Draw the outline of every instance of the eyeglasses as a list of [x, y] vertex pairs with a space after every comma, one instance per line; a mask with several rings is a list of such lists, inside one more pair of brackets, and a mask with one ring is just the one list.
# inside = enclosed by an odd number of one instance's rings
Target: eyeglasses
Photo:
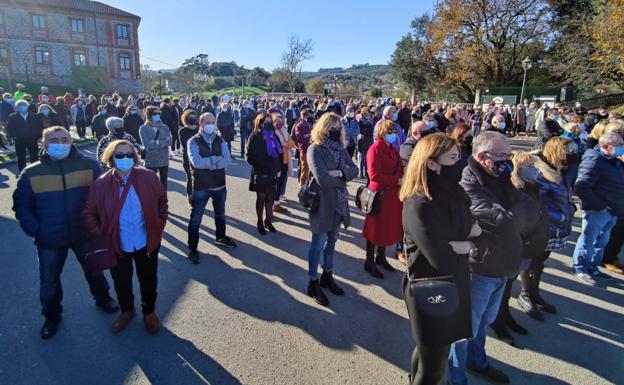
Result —
[[508, 153], [497, 153], [487, 152], [488, 155], [496, 157], [496, 158], [509, 159], [511, 158], [512, 154]]
[[132, 159], [134, 158], [134, 154], [132, 153], [115, 153], [114, 158], [115, 156], [115, 159], [131, 158]]

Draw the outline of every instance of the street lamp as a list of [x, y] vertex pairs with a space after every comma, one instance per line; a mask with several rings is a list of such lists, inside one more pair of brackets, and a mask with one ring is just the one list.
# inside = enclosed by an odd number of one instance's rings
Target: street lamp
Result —
[[524, 73], [522, 86], [521, 93], [520, 103], [524, 104], [523, 98], [524, 96], [525, 83], [526, 81], [527, 70], [531, 68], [532, 67], [532, 63], [531, 59], [527, 56], [521, 63], [522, 63], [522, 68], [524, 69]]
[[158, 71], [159, 79], [159, 95], [162, 95], [162, 71]]

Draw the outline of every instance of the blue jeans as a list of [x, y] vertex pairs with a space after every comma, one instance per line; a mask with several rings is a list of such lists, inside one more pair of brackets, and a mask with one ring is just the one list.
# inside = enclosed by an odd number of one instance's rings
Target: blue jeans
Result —
[[53, 248], [45, 247], [38, 247], [38, 253], [40, 280], [40, 299], [42, 307], [42, 313], [46, 318], [53, 319], [61, 318], [62, 310], [61, 302], [63, 297], [63, 293], [60, 276], [67, 258], [69, 248], [71, 248], [75, 254], [78, 261], [82, 267], [92, 295], [98, 304], [110, 298], [109, 293], [109, 286], [103, 272], [87, 273], [85, 270], [85, 245], [81, 244], [70, 247], [57, 247]]
[[365, 153], [361, 152], [358, 152], [359, 168], [359, 170], [360, 174], [365, 175], [367, 170], [366, 162], [366, 158]]
[[282, 164], [281, 169], [281, 173], [277, 183], [275, 198], [274, 200], [279, 200], [279, 197], [285, 194], [287, 179], [288, 181], [288, 165], [286, 164]]
[[575, 272], [579, 272], [590, 273], [596, 270], [602, 262], [605, 247], [608, 243], [611, 230], [617, 221], [617, 217], [607, 212], [603, 212], [592, 210], [586, 210], [583, 215], [581, 233], [577, 241], [573, 256], [573, 268]]
[[191, 214], [188, 227], [188, 246], [189, 250], [197, 250], [199, 239], [199, 230], [206, 205], [211, 198], [213, 207], [216, 230], [216, 240], [225, 237], [226, 220], [225, 219], [225, 204], [227, 196], [227, 189], [225, 188], [216, 191], [210, 190], [204, 190], [194, 191], [192, 196], [193, 198]]
[[242, 129], [241, 127], [240, 131], [240, 135], [241, 153], [241, 157], [244, 158], [245, 156], [245, 148], [246, 142], [250, 134], [250, 132], [246, 129]]
[[333, 259], [335, 246], [339, 233], [339, 229], [341, 221], [341, 216], [336, 212], [334, 219], [334, 226], [332, 230], [326, 233], [313, 234], [308, 254], [309, 272], [310, 279], [318, 279], [318, 265], [320, 261], [321, 254], [322, 252], [324, 258], [323, 265], [323, 270], [329, 272], [333, 270]]
[[466, 367], [481, 369], [487, 368], [489, 364], [485, 351], [486, 331], [487, 327], [496, 319], [508, 277], [488, 277], [477, 274], [471, 272], [471, 298], [472, 304], [471, 313], [473, 338], [458, 341], [451, 345], [451, 349], [448, 360], [449, 366], [449, 380], [452, 385], [467, 385]]

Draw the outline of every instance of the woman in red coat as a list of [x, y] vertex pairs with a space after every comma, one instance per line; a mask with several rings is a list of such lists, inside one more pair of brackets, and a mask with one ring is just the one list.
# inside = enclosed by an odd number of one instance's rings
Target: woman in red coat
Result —
[[395, 271], [386, 259], [385, 250], [386, 246], [394, 245], [402, 240], [403, 233], [402, 228], [402, 203], [399, 199], [398, 194], [403, 174], [403, 169], [398, 150], [392, 145], [398, 138], [397, 125], [392, 120], [386, 120], [379, 123], [375, 132], [376, 140], [369, 150], [366, 157], [367, 168], [370, 182], [368, 187], [372, 190], [381, 193], [381, 204], [379, 212], [375, 215], [366, 214], [362, 235], [367, 239], [365, 270], [378, 279], [384, 277], [377, 268], [376, 264], [380, 265], [388, 271]]

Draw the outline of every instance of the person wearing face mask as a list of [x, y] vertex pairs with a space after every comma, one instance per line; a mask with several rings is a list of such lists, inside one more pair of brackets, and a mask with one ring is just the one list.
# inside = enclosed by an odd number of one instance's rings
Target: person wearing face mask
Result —
[[271, 115], [265, 112], [261, 112], [256, 118], [254, 131], [250, 137], [247, 147], [247, 161], [252, 167], [251, 179], [249, 186], [250, 191], [256, 192], [256, 202], [255, 206], [257, 217], [257, 226], [258, 232], [262, 235], [267, 235], [266, 229], [272, 232], [277, 232], [272, 223], [273, 213], [273, 205], [276, 192], [277, 183], [280, 172], [283, 159], [283, 149], [277, 135], [275, 133], [275, 129]]
[[376, 123], [375, 131], [377, 131], [377, 128], [381, 121], [388, 120], [394, 122], [397, 126], [397, 140], [393, 144], [393, 145], [397, 151], [400, 146], [406, 139], [405, 132], [398, 122], [398, 113], [396, 107], [392, 105], [388, 105], [383, 110], [383, 115], [382, 120]]
[[376, 192], [380, 195], [380, 208], [375, 215], [367, 214], [365, 218], [362, 234], [366, 240], [366, 260], [364, 269], [375, 278], [383, 279], [383, 275], [375, 265], [379, 265], [389, 272], [396, 270], [386, 259], [386, 247], [401, 242], [402, 238], [402, 230], [400, 221], [402, 205], [398, 198], [398, 192], [403, 174], [403, 167], [399, 153], [393, 144], [398, 140], [397, 125], [389, 120], [384, 120], [378, 124], [375, 131], [376, 139], [367, 154], [367, 167], [369, 178], [369, 189]]
[[167, 194], [156, 174], [138, 165], [139, 155], [133, 144], [125, 140], [114, 140], [106, 150], [102, 159], [111, 169], [91, 185], [82, 214], [82, 218], [88, 239], [106, 239], [116, 258], [116, 264], [110, 269], [121, 312], [112, 325], [111, 332], [117, 333], [123, 330], [135, 316], [134, 299], [132, 286], [134, 262], [140, 287], [142, 312], [145, 328], [152, 335], [160, 330], [160, 321], [155, 309], [157, 294], [157, 276], [158, 256], [168, 213]]
[[417, 145], [418, 141], [429, 134], [434, 133], [424, 121], [417, 121], [412, 124], [411, 129], [411, 134], [407, 139], [400, 147], [399, 152], [401, 159], [403, 163], [403, 167], [406, 168], [411, 158], [416, 145]]
[[49, 90], [48, 87], [43, 86], [39, 89], [41, 90], [41, 94], [39, 94], [37, 99], [39, 103], [54, 104], [56, 100], [54, 96], [49, 94]]
[[163, 123], [161, 118], [162, 114], [161, 109], [155, 106], [150, 106], [146, 108], [146, 121], [139, 129], [141, 140], [145, 149], [145, 167], [159, 174], [161, 182], [165, 188], [167, 188], [169, 159], [169, 148], [172, 142], [172, 136], [171, 131], [168, 126]]
[[295, 148], [294, 142], [287, 130], [283, 116], [278, 113], [273, 113], [272, 117], [275, 128], [275, 133], [279, 140], [283, 150], [283, 161], [281, 165], [280, 174], [278, 180], [277, 189], [275, 197], [275, 202], [273, 206], [273, 211], [279, 213], [287, 213], [290, 211], [279, 203], [280, 200], [285, 201], [286, 199], [284, 195], [286, 191], [286, 186], [289, 174], [292, 170], [291, 150]]
[[366, 158], [367, 152], [374, 142], [374, 128], [375, 126], [371, 112], [368, 107], [364, 107], [361, 111], [362, 119], [359, 121], [360, 131], [357, 144], [358, 150], [359, 174], [359, 178], [367, 178]]
[[85, 104], [82, 98], [80, 97], [75, 99], [75, 103], [71, 107], [70, 111], [71, 115], [71, 119], [74, 123], [78, 134], [81, 139], [84, 139], [86, 135], [87, 117]]
[[8, 121], [9, 116], [15, 112], [15, 108], [13, 102], [13, 96], [9, 93], [4, 93], [0, 99], [0, 121], [6, 125]]
[[477, 107], [476, 107], [474, 111], [469, 117], [468, 119], [472, 129], [472, 132], [473, 136], [477, 136], [480, 133], [483, 122], [483, 118], [481, 110], [481, 108]]
[[183, 127], [179, 130], [180, 141], [183, 151], [182, 157], [183, 161], [183, 167], [187, 178], [186, 187], [186, 191], [189, 202], [189, 205], [192, 209], [192, 185], [193, 181], [192, 176], [191, 167], [188, 155], [188, 141], [193, 137], [199, 133], [200, 128], [198, 115], [192, 110], [188, 110], [182, 113], [181, 120]]
[[106, 121], [109, 117], [105, 106], [98, 106], [97, 110], [97, 114], [93, 118], [91, 124], [92, 133], [99, 142], [104, 136], [106, 136], [109, 132], [106, 126]]
[[123, 119], [124, 123], [124, 128], [125, 132], [132, 136], [139, 145], [142, 145], [140, 134], [140, 127], [144, 124], [144, 120], [140, 115], [136, 106], [132, 105], [127, 107], [122, 119]]
[[44, 129], [54, 126], [62, 125], [55, 110], [47, 104], [42, 104], [39, 105], [37, 112], [37, 115], [41, 121], [42, 127]]
[[241, 146], [240, 149], [242, 159], [245, 157], [245, 149], [247, 140], [251, 134], [253, 128], [255, 113], [252, 102], [247, 102], [241, 110], [240, 126], [239, 124]]
[[563, 130], [561, 126], [558, 122], [560, 119], [560, 112], [556, 109], [549, 109], [546, 113], [546, 118], [542, 120], [538, 127], [537, 132], [537, 140], [534, 147], [535, 150], [542, 150], [545, 144], [551, 137], [555, 136], [559, 136], [563, 134]]
[[293, 130], [295, 144], [298, 150], [299, 162], [299, 183], [301, 187], [307, 183], [309, 175], [309, 171], [307, 159], [307, 150], [310, 144], [311, 133], [313, 125], [315, 121], [314, 114], [311, 109], [305, 108], [301, 110], [301, 118], [295, 126]]
[[[402, 286], [414, 340], [417, 344], [412, 356], [409, 380], [411, 385], [438, 384], [444, 376], [451, 343], [471, 336], [470, 277], [469, 260], [480, 260], [487, 251], [487, 243], [479, 225], [473, 218], [470, 211], [470, 199], [458, 183], [461, 178], [463, 168], [459, 163], [460, 158], [459, 143], [443, 133], [434, 133], [421, 139], [416, 145], [415, 151], [408, 164], [399, 197], [403, 203], [402, 220], [406, 250], [410, 257]], [[443, 317], [437, 317], [418, 304], [411, 289], [411, 283], [439, 278], [444, 277], [455, 285], [458, 296], [458, 306], [453, 312]]]
[[101, 100], [101, 106], [103, 106], [106, 108], [107, 114], [110, 117], [116, 117], [118, 113], [118, 111], [114, 103], [113, 97], [112, 97], [108, 95], [102, 95]]
[[[210, 113], [204, 113], [199, 118], [200, 132], [188, 139], [187, 149], [191, 173], [191, 186], [192, 190], [190, 195], [191, 213], [188, 228], [188, 263], [197, 264], [200, 260], [200, 255], [197, 249], [199, 241], [199, 230], [206, 205], [211, 198], [212, 200], [216, 230], [215, 244], [225, 247], [232, 248], [236, 247], [236, 243], [226, 235], [225, 205], [227, 196], [226, 181], [226, 169], [232, 163], [226, 141], [218, 134], [214, 115]], [[188, 124], [188, 117], [193, 115], [187, 115], [186, 119]]]
[[350, 156], [353, 157], [356, 148], [358, 137], [360, 133], [360, 129], [359, 122], [355, 118], [355, 110], [354, 106], [347, 106], [347, 114], [341, 119], [345, 133], [345, 140], [347, 143], [347, 150]]
[[[313, 212], [309, 212], [310, 227], [312, 237], [308, 253], [308, 268], [309, 282], [307, 292], [318, 303], [324, 306], [329, 306], [329, 301], [321, 288], [327, 288], [334, 294], [339, 296], [345, 293], [336, 283], [333, 276], [333, 264], [335, 246], [338, 236], [341, 223], [347, 229], [351, 222], [348, 204], [348, 194], [346, 183], [357, 175], [357, 168], [344, 147], [344, 133], [340, 116], [335, 113], [329, 112], [323, 114], [313, 129], [311, 143], [307, 156], [310, 162], [310, 170], [311, 176], [310, 189], [319, 192], [319, 207]], [[318, 267], [322, 255], [323, 272], [319, 278]]]
[[460, 183], [470, 198], [472, 215], [478, 220], [481, 228], [488, 236], [488, 245], [489, 253], [479, 260], [470, 260], [471, 277], [470, 281], [472, 330], [472, 338], [459, 341], [452, 345], [449, 357], [449, 383], [454, 384], [467, 384], [466, 370], [500, 383], [506, 383], [510, 380], [505, 374], [491, 365], [485, 353], [486, 329], [496, 318], [503, 296], [508, 277], [515, 276], [519, 271], [523, 255], [523, 237], [528, 229], [525, 225], [531, 222], [528, 217], [534, 216], [538, 208], [527, 209], [531, 204], [530, 198], [513, 187], [510, 178], [513, 167], [511, 160], [511, 147], [505, 135], [494, 131], [483, 131], [473, 140], [472, 154], [464, 171]]
[[233, 115], [231, 107], [229, 103], [229, 97], [227, 97], [228, 102], [225, 102], [222, 106], [219, 113], [217, 115], [217, 126], [222, 137], [227, 143], [230, 154], [231, 154], [232, 148], [231, 143], [234, 139], [235, 135], [235, 128]]
[[83, 270], [86, 279], [97, 306], [109, 314], [118, 311], [117, 304], [110, 297], [108, 284], [102, 272], [92, 272], [85, 270], [85, 231], [80, 217], [91, 183], [99, 177], [101, 170], [96, 161], [84, 156], [73, 146], [70, 133], [60, 126], [55, 126], [46, 129], [43, 133], [41, 160], [24, 169], [17, 182], [17, 187], [13, 195], [13, 210], [24, 232], [34, 239], [38, 254], [40, 282], [40, 297], [43, 315], [46, 319], [41, 331], [41, 338], [46, 339], [51, 338], [58, 330], [62, 314], [62, 287], [60, 278], [68, 253], [68, 249], [72, 249]]
[[621, 193], [624, 189], [624, 139], [615, 131], [602, 134], [596, 147], [588, 150], [583, 154], [574, 190], [581, 201], [581, 205], [584, 212], [580, 234], [573, 255], [573, 272], [577, 279], [583, 283], [592, 286], [596, 284], [595, 279], [608, 280], [611, 276], [599, 270], [605, 247], [608, 243], [610, 233], [618, 217], [624, 216], [624, 202], [621, 198]]
[[108, 133], [108, 135], [103, 136], [98, 143], [96, 151], [98, 162], [99, 160], [101, 167], [105, 170], [109, 169], [107, 163], [102, 160], [103, 154], [109, 145], [116, 140], [125, 140], [133, 144], [136, 150], [140, 151], [141, 147], [132, 136], [125, 131], [123, 118], [111, 117], [106, 119], [105, 123]]
[[496, 132], [505, 133], [506, 123], [505, 119], [503, 115], [494, 115], [491, 119], [491, 124], [484, 130], [487, 131], [491, 131]]
[[23, 99], [16, 102], [16, 112], [9, 116], [7, 124], [7, 134], [14, 140], [16, 157], [17, 157], [18, 169], [21, 172], [26, 166], [26, 151], [28, 150], [30, 162], [33, 163], [38, 160], [38, 142], [41, 137], [43, 129], [42, 123], [38, 116], [29, 112], [29, 103]]
[[452, 132], [450, 136], [460, 144], [460, 159], [459, 163], [465, 167], [467, 164], [468, 159], [472, 153], [472, 146], [473, 136], [471, 128], [468, 124], [462, 123], [456, 125]]
[[[523, 288], [530, 283], [535, 272], [529, 272], [529, 266], [536, 266], [543, 257], [544, 251], [547, 247], [549, 236], [549, 213], [541, 198], [541, 183], [539, 170], [535, 165], [537, 161], [529, 152], [514, 151], [512, 159], [513, 167], [511, 178], [512, 183], [515, 188], [525, 193], [530, 199], [533, 207], [537, 208], [535, 214], [526, 218], [532, 221], [524, 225], [530, 229], [523, 237], [524, 246], [523, 251], [523, 257], [520, 268]], [[509, 307], [512, 286], [518, 276], [514, 276], [507, 280], [497, 317], [491, 325], [498, 338], [508, 344], [513, 346], [515, 342], [508, 329], [523, 335], [529, 334], [527, 330], [516, 322], [511, 313]], [[522, 305], [522, 299], [526, 297], [526, 293], [520, 295], [519, 300]], [[525, 277], [532, 277], [525, 280]]]

